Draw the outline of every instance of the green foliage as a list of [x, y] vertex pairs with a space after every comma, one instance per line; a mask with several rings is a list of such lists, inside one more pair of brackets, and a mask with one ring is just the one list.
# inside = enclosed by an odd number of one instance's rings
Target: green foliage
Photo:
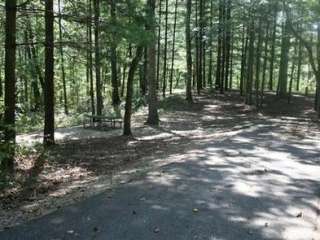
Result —
[[25, 133], [35, 131], [41, 129], [43, 124], [43, 116], [41, 113], [37, 112], [30, 112], [32, 113], [24, 114], [19, 114], [17, 120], [16, 125], [17, 131], [21, 133]]

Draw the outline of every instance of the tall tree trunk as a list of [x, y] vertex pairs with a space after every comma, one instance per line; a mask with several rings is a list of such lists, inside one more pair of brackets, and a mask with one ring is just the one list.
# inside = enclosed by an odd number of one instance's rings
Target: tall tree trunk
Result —
[[147, 91], [147, 77], [148, 59], [148, 50], [146, 46], [143, 51], [143, 65], [140, 66], [140, 85], [141, 95], [144, 96], [146, 95]]
[[[40, 92], [37, 79], [37, 74], [34, 65], [36, 64], [33, 57], [31, 50], [30, 45], [28, 45], [26, 46], [27, 56], [29, 60], [29, 66], [32, 78], [31, 84], [32, 94], [33, 92], [33, 97], [31, 105], [33, 106], [32, 109], [32, 111], [38, 111], [40, 108], [41, 101], [40, 97]], [[29, 42], [29, 34], [27, 30], [25, 40], [27, 42]]]
[[64, 63], [64, 53], [62, 41], [62, 25], [61, 6], [61, 0], [58, 0], [59, 18], [59, 36], [60, 46], [59, 51], [60, 49], [61, 72], [63, 87], [64, 106], [64, 110], [66, 115], [68, 115], [69, 111], [68, 110], [67, 91], [66, 86], [66, 81]]
[[213, 51], [213, 23], [214, 11], [213, 0], [211, 0], [210, 3], [210, 29], [209, 46], [209, 62], [208, 79], [208, 83], [211, 90], [213, 86]]
[[301, 78], [302, 62], [303, 59], [302, 54], [302, 45], [301, 40], [299, 40], [298, 53], [298, 60], [297, 69], [298, 67], [297, 71], [297, 75], [296, 90], [298, 93], [300, 90], [300, 82]]
[[198, 23], [199, 27], [198, 40], [197, 38], [198, 44], [198, 58], [197, 63], [198, 61], [197, 72], [197, 93], [200, 94], [200, 92], [203, 88], [203, 75], [202, 77], [203, 71], [203, 43], [204, 25], [204, 21], [203, 16], [204, 18], [203, 0], [199, 0], [199, 8], [198, 6], [199, 18]]
[[[0, 67], [0, 98], [4, 97], [3, 96], [3, 84], [2, 71], [2, 67]], [[1, 66], [3, 66], [3, 62], [2, 53], [0, 53], [1, 58], [0, 65]]]
[[249, 46], [248, 61], [246, 79], [247, 77], [246, 86], [246, 104], [252, 105], [252, 90], [253, 78], [254, 66], [253, 68], [254, 62], [254, 53], [255, 47], [254, 49], [255, 35], [255, 30], [256, 32], [254, 21], [254, 15], [255, 14], [251, 13], [252, 16], [251, 16], [249, 32]]
[[117, 42], [116, 35], [117, 31], [116, 26], [116, 0], [110, 0], [110, 9], [111, 21], [113, 28], [112, 34], [111, 49], [111, 68], [112, 96], [112, 105], [117, 107], [120, 103], [119, 88], [117, 72], [117, 45], [116, 40]]
[[202, 50], [202, 59], [201, 70], [202, 90], [204, 87], [205, 89], [207, 84], [206, 81], [206, 67], [207, 61], [206, 47], [207, 43], [206, 36], [206, 26], [207, 28], [206, 22], [207, 18], [206, 11], [206, 1], [204, 1], [202, 0], [202, 22], [201, 27], [202, 35], [201, 39], [202, 45], [201, 52]]
[[[34, 95], [34, 111], [39, 111], [41, 106], [41, 95], [37, 79], [38, 78], [42, 90], [44, 93], [44, 79], [42, 69], [39, 62], [38, 57], [37, 50], [33, 44], [25, 46], [27, 47], [27, 53], [30, 60], [32, 76], [33, 76], [32, 87]], [[27, 42], [33, 42], [35, 41], [35, 37], [33, 31], [31, 23], [31, 19], [27, 13], [26, 20], [26, 32], [27, 30], [26, 38]]]
[[127, 87], [126, 102], [125, 107], [124, 124], [123, 135], [126, 136], [130, 136], [132, 135], [131, 126], [132, 106], [133, 85], [133, 84], [135, 72], [138, 66], [138, 65], [143, 53], [143, 47], [138, 45], [136, 55], [133, 59], [130, 65], [129, 73], [128, 74]]
[[158, 37], [157, 42], [158, 40], [157, 47], [157, 70], [156, 79], [157, 89], [159, 89], [160, 81], [160, 74], [161, 52], [161, 35], [162, 13], [162, 1], [164, 0], [159, 0], [158, 20]]
[[89, 15], [87, 24], [88, 26], [88, 38], [87, 57], [88, 58], [87, 61], [88, 70], [89, 84], [90, 84], [89, 89], [90, 95], [91, 111], [92, 115], [95, 115], [95, 99], [94, 90], [93, 71], [93, 58], [92, 54], [93, 50], [92, 29], [92, 0], [88, 0], [87, 2]]
[[147, 48], [148, 52], [147, 57], [148, 55], [148, 62], [147, 60], [148, 65], [147, 72], [148, 84], [149, 92], [148, 99], [149, 103], [148, 108], [148, 116], [147, 123], [151, 125], [159, 125], [158, 104], [157, 95], [156, 61], [156, 33], [155, 35], [156, 27], [155, 10], [156, 0], [148, 0], [147, 13], [149, 21], [147, 25], [147, 31], [150, 31], [151, 36], [153, 36], [152, 40]]
[[260, 87], [259, 89], [260, 83], [260, 77], [261, 71], [260, 73], [261, 61], [261, 53], [263, 32], [262, 29], [262, 17], [259, 17], [258, 37], [258, 39], [256, 53], [256, 69], [255, 74], [256, 72], [255, 81], [255, 94], [256, 106], [258, 107], [260, 106], [259, 101], [259, 93]]
[[226, 34], [225, 41], [226, 41], [225, 46], [225, 82], [225, 86], [224, 86], [226, 91], [228, 90], [229, 82], [228, 83], [229, 79], [230, 62], [230, 58], [231, 42], [231, 32], [232, 34], [231, 27], [231, 0], [227, 0], [226, 5], [226, 13], [225, 20], [226, 18], [225, 27], [225, 36]]
[[217, 49], [218, 47], [217, 58], [216, 79], [215, 86], [217, 90], [220, 89], [221, 89], [221, 77], [222, 67], [222, 58], [223, 50], [222, 52], [223, 46], [223, 0], [219, 0], [219, 15], [218, 34], [218, 44]]
[[167, 82], [167, 63], [168, 55], [167, 57], [168, 43], [168, 26], [169, 4], [169, 0], [165, 0], [165, 37], [164, 50], [164, 54], [163, 71], [163, 80], [162, 85], [163, 83], [163, 90], [162, 88], [163, 94], [162, 92], [164, 98], [166, 96]]
[[266, 26], [264, 44], [264, 54], [263, 61], [262, 80], [260, 92], [259, 108], [262, 108], [263, 106], [264, 97], [264, 93], [266, 82], [266, 76], [268, 59], [268, 55], [269, 37], [270, 27], [270, 23], [271, 22], [267, 21]]
[[241, 62], [240, 79], [240, 95], [243, 96], [245, 91], [246, 72], [247, 55], [248, 49], [249, 39], [248, 28], [247, 30], [244, 24], [243, 25], [242, 48]]
[[16, 0], [6, 0], [5, 5], [6, 12], [5, 33], [5, 88], [4, 105], [5, 109], [4, 116], [4, 123], [5, 127], [4, 136], [6, 144], [11, 146], [8, 152], [8, 156], [5, 157], [1, 163], [1, 169], [13, 171], [14, 161], [14, 157], [15, 153], [13, 144], [15, 144], [16, 133], [15, 130], [15, 118], [16, 96], [16, 76], [15, 72], [16, 62], [16, 15], [17, 11], [16, 6]]
[[266, 78], [267, 67], [268, 59], [268, 55], [269, 33], [270, 23], [271, 22], [267, 21], [266, 26], [264, 42], [264, 52], [263, 63], [262, 76], [262, 80], [261, 93], [263, 92], [265, 88]]
[[272, 91], [273, 89], [274, 68], [275, 56], [276, 45], [277, 29], [277, 25], [278, 7], [276, 1], [274, 7], [273, 25], [272, 41], [271, 46], [270, 63], [269, 80], [269, 90]]
[[172, 94], [173, 82], [174, 63], [175, 57], [175, 53], [176, 35], [177, 18], [178, 6], [178, 0], [176, 0], [175, 5], [174, 19], [173, 34], [172, 50], [171, 63], [170, 80], [170, 94]]
[[199, 22], [199, 14], [200, 16], [199, 9], [199, 0], [196, 0], [195, 3], [195, 24], [194, 29], [196, 30], [195, 33], [194, 39], [195, 43], [195, 55], [194, 60], [195, 58], [194, 67], [194, 76], [193, 81], [194, 81], [193, 85], [196, 86], [197, 90], [197, 93], [200, 94], [199, 79], [200, 63], [199, 59], [200, 59], [200, 44], [199, 37], [200, 39], [200, 34], [199, 27], [200, 29]]
[[53, 4], [53, 0], [47, 0], [45, 3], [45, 34], [46, 32], [45, 39], [45, 86], [44, 97], [45, 113], [44, 136], [44, 145], [47, 146], [54, 144], [54, 84], [54, 21]]
[[186, 85], [186, 98], [189, 103], [192, 103], [192, 58], [191, 39], [191, 18], [192, 4], [192, 0], [187, 0], [186, 5], [186, 10], [187, 10], [185, 23], [186, 27], [185, 33], [186, 37], [186, 47], [187, 57], [186, 55], [187, 62], [187, 66]]
[[278, 82], [279, 88], [278, 86], [279, 91], [278, 93], [279, 97], [286, 97], [287, 95], [288, 75], [288, 55], [290, 48], [290, 47], [289, 24], [287, 19], [283, 26], [282, 36], [281, 53], [280, 61], [279, 78]]
[[297, 40], [294, 45], [294, 54], [292, 58], [292, 61], [290, 77], [289, 86], [288, 101], [289, 105], [291, 103], [292, 95], [293, 86], [294, 76], [296, 64], [297, 47]]
[[317, 25], [317, 46], [316, 63], [313, 65], [316, 65], [315, 69], [316, 85], [315, 105], [315, 109], [318, 114], [317, 114], [319, 119], [320, 117], [320, 22], [318, 22]]
[[233, 60], [234, 56], [234, 39], [235, 38], [231, 37], [231, 42], [230, 57], [230, 66], [229, 81], [229, 89], [232, 90], [233, 86], [233, 70], [234, 64]]
[[225, 71], [226, 69], [226, 45], [227, 47], [226, 42], [226, 0], [222, 0], [222, 5], [221, 9], [222, 13], [222, 47], [221, 45], [222, 51], [221, 64], [220, 83], [220, 93], [223, 94], [224, 92], [225, 87], [224, 85], [226, 73]]
[[[128, 63], [125, 61], [123, 68], [122, 84], [121, 85], [121, 97], [124, 97], [125, 87], [126, 83], [124, 82], [126, 82], [126, 78]], [[130, 43], [126, 54], [126, 60], [129, 57], [131, 57], [131, 52], [132, 52], [131, 48], [132, 48]]]
[[96, 83], [96, 95], [97, 101], [96, 99], [97, 108], [97, 112], [96, 110], [97, 115], [102, 115], [103, 105], [102, 93], [101, 74], [100, 52], [100, 4], [100, 0], [94, 0], [94, 12], [95, 18], [94, 16], [95, 27], [95, 31], [94, 29], [95, 35], [95, 63]]

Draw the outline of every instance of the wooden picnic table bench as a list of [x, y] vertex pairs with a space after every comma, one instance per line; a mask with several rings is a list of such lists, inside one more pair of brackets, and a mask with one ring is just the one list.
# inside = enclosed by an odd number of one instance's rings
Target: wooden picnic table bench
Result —
[[108, 128], [110, 127], [115, 129], [116, 127], [122, 128], [122, 126], [123, 122], [121, 118], [117, 117], [110, 116], [94, 115], [85, 115], [84, 118], [83, 124], [84, 128], [90, 127], [91, 128]]

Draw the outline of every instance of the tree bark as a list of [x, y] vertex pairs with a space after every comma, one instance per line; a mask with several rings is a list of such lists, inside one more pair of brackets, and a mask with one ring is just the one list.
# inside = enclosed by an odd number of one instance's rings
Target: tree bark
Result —
[[163, 97], [167, 96], [166, 95], [167, 83], [167, 62], [168, 58], [167, 54], [168, 46], [168, 18], [169, 12], [168, 14], [169, 8], [169, 0], [165, 0], [165, 37], [164, 50], [164, 54], [163, 71], [163, 77], [162, 88], [163, 86], [162, 93]]
[[102, 115], [103, 105], [102, 93], [101, 88], [102, 90], [101, 77], [101, 73], [100, 52], [100, 4], [100, 0], [94, 0], [94, 13], [95, 31], [94, 29], [95, 35], [95, 63], [96, 83], [96, 99], [97, 97], [96, 103], [97, 107], [96, 111], [97, 115]]
[[211, 90], [213, 87], [213, 52], [213, 23], [214, 11], [213, 0], [211, 0], [210, 3], [210, 30], [209, 47], [209, 62], [208, 79], [208, 83]]
[[138, 45], [136, 55], [133, 59], [130, 65], [129, 73], [128, 74], [127, 87], [126, 102], [125, 107], [124, 124], [123, 135], [126, 136], [132, 136], [131, 126], [132, 106], [133, 85], [134, 77], [136, 69], [137, 69], [138, 65], [143, 53], [143, 47]]
[[224, 87], [227, 92], [229, 84], [229, 80], [230, 60], [231, 40], [231, 32], [232, 34], [231, 28], [232, 24], [231, 26], [231, 0], [227, 0], [226, 9], [226, 13], [225, 20], [226, 18], [225, 27], [225, 36], [226, 34], [225, 41], [226, 41], [225, 46], [225, 80]]
[[45, 3], [45, 34], [46, 32], [45, 41], [45, 87], [44, 96], [45, 114], [44, 137], [44, 145], [46, 146], [53, 145], [55, 141], [54, 138], [54, 21], [53, 4], [53, 0], [47, 0]]
[[4, 123], [5, 127], [4, 132], [5, 143], [8, 144], [9, 149], [8, 154], [1, 163], [1, 169], [13, 171], [14, 161], [14, 156], [15, 154], [14, 147], [16, 135], [15, 128], [15, 118], [16, 96], [16, 75], [15, 71], [16, 63], [16, 15], [17, 11], [16, 6], [16, 0], [6, 0], [5, 5], [6, 12], [5, 33], [5, 86], [4, 105], [5, 109], [4, 114]]
[[178, 0], [176, 0], [175, 5], [174, 19], [173, 34], [172, 50], [171, 63], [170, 80], [170, 94], [172, 94], [173, 82], [173, 73], [174, 69], [175, 53], [176, 35], [177, 17], [178, 4]]
[[155, 35], [156, 27], [155, 10], [156, 0], [148, 0], [147, 7], [147, 13], [149, 21], [147, 25], [147, 31], [150, 31], [151, 37], [152, 35], [152, 40], [147, 48], [148, 65], [147, 72], [148, 84], [149, 92], [148, 99], [149, 103], [148, 108], [148, 116], [147, 123], [151, 125], [158, 125], [159, 123], [158, 107], [157, 90], [156, 66], [156, 33]]
[[273, 83], [274, 71], [275, 53], [276, 45], [277, 29], [277, 25], [278, 7], [276, 2], [274, 8], [273, 25], [272, 42], [271, 46], [270, 63], [269, 80], [269, 82], [268, 87], [271, 92], [273, 89]]
[[116, 23], [116, 0], [110, 0], [110, 10], [111, 20], [112, 26], [114, 30], [112, 31], [111, 52], [111, 68], [112, 96], [112, 105], [117, 107], [120, 103], [119, 88], [117, 72], [117, 45], [116, 40], [117, 42], [116, 35], [116, 31], [115, 27]]
[[61, 6], [61, 0], [58, 0], [59, 18], [59, 33], [60, 49], [59, 47], [60, 53], [61, 68], [61, 72], [63, 87], [64, 106], [64, 109], [66, 115], [68, 115], [69, 114], [68, 107], [67, 90], [66, 85], [66, 81], [64, 63], [64, 52], [62, 42], [63, 39], [62, 34], [62, 25]]
[[192, 58], [191, 39], [191, 18], [192, 4], [192, 0], [187, 0], [186, 5], [187, 12], [186, 15], [185, 24], [186, 28], [185, 32], [186, 38], [186, 46], [187, 58], [186, 56], [187, 62], [187, 66], [186, 85], [186, 100], [190, 103], [192, 103], [193, 99], [192, 98]]
[[299, 39], [298, 54], [298, 60], [297, 69], [298, 67], [297, 71], [297, 75], [296, 90], [298, 93], [300, 90], [300, 82], [301, 78], [302, 62], [302, 51], [303, 53], [302, 44], [300, 40]]
[[222, 1], [224, 0], [219, 0], [219, 15], [218, 34], [218, 44], [217, 48], [218, 48], [217, 56], [217, 60], [216, 77], [215, 86], [216, 90], [221, 89], [221, 82], [222, 62], [222, 58], [223, 50], [222, 52], [223, 44], [223, 3]]
[[203, 0], [199, 0], [199, 6], [198, 10], [199, 14], [199, 20], [198, 26], [199, 24], [198, 40], [197, 38], [198, 44], [198, 58], [197, 63], [198, 61], [197, 72], [197, 93], [200, 94], [200, 93], [203, 88], [203, 49], [204, 49], [203, 45], [204, 25], [204, 18]]
[[249, 47], [248, 59], [247, 72], [246, 76], [247, 80], [246, 85], [246, 104], [252, 105], [252, 94], [253, 74], [254, 70], [253, 72], [254, 66], [253, 68], [254, 60], [254, 52], [255, 34], [255, 30], [256, 32], [254, 21], [254, 14], [252, 13], [250, 26], [249, 31], [249, 44], [248, 49]]
[[240, 78], [240, 95], [243, 96], [245, 91], [245, 79], [247, 74], [246, 73], [247, 54], [248, 50], [247, 52], [249, 40], [248, 28], [247, 30], [244, 24], [243, 26], [242, 47], [241, 63]]
[[260, 77], [261, 71], [260, 73], [261, 61], [261, 57], [262, 39], [262, 33], [263, 35], [262, 28], [262, 17], [259, 17], [258, 37], [258, 39], [256, 53], [256, 69], [255, 74], [256, 72], [255, 81], [255, 94], [256, 106], [258, 107], [260, 106], [259, 101], [259, 96], [260, 96], [259, 92], [260, 88], [259, 89], [260, 83]]
[[162, 10], [162, 0], [159, 0], [159, 4], [158, 17], [158, 32], [157, 55], [157, 70], [156, 79], [157, 89], [159, 89], [160, 81], [160, 69], [161, 57], [160, 59], [161, 53], [161, 28], [162, 20], [161, 22]]
[[285, 97], [287, 96], [288, 76], [288, 61], [289, 63], [288, 55], [290, 47], [289, 25], [288, 20], [287, 19], [283, 26], [282, 37], [281, 51], [280, 64], [279, 74], [278, 87], [279, 91], [278, 92], [279, 97]]

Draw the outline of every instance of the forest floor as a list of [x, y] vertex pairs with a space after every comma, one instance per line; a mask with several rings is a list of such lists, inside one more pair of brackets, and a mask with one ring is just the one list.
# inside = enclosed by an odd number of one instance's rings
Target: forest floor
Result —
[[[58, 144], [45, 154], [32, 153], [18, 160], [16, 181], [0, 195], [0, 226], [4, 231], [0, 233], [0, 239], [173, 239], [177, 240], [200, 239], [213, 240], [258, 239], [319, 240], [320, 206], [320, 126], [314, 116], [311, 99], [295, 96], [291, 106], [269, 94], [266, 107], [260, 112], [244, 104], [236, 92], [224, 96], [207, 94], [197, 98], [194, 104], [189, 105], [179, 96], [170, 97], [162, 102], [161, 126], [154, 128], [145, 125], [145, 115], [142, 111], [134, 117], [133, 138], [121, 137], [121, 131], [99, 132], [78, 127], [58, 130]], [[28, 145], [41, 139], [39, 133], [19, 136], [20, 143]]]

